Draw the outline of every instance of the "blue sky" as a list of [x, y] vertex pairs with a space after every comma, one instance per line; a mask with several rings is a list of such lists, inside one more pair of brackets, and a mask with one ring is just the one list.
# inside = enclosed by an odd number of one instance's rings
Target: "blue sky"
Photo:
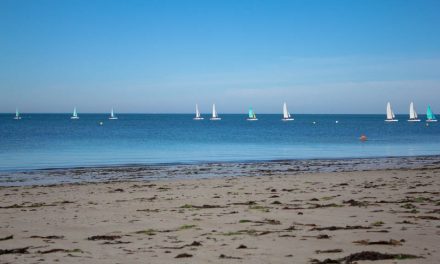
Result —
[[17, 106], [23, 112], [70, 112], [75, 105], [79, 112], [108, 112], [113, 106], [117, 112], [164, 113], [192, 113], [196, 102], [204, 112], [210, 111], [210, 104], [216, 102], [219, 113], [245, 113], [250, 105], [259, 113], [276, 113], [281, 111], [283, 101], [287, 101], [291, 113], [384, 113], [386, 101], [391, 101], [397, 113], [406, 113], [412, 99], [421, 113], [429, 103], [436, 112], [440, 112], [440, 1], [393, 1], [389, 0], [351, 1], [282, 0], [166, 1], [123, 1], [41, 0], [37, 1], [0, 0], [0, 112], [13, 112]]

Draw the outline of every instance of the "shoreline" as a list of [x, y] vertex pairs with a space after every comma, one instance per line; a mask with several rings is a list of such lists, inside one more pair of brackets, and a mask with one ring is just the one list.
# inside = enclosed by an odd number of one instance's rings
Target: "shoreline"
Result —
[[440, 252], [437, 246], [440, 242], [440, 166], [435, 165], [408, 169], [380, 169], [364, 171], [305, 172], [293, 173], [288, 171], [278, 172], [271, 167], [251, 175], [239, 177], [231, 173], [223, 177], [178, 179], [156, 181], [144, 180], [95, 182], [91, 183], [9, 187], [0, 187], [0, 249], [2, 261], [6, 263], [34, 263], [38, 261], [46, 263], [138, 263], [142, 262], [157, 263], [315, 263], [329, 259], [335, 261], [321, 263], [345, 263], [346, 259], [357, 257], [357, 263], [368, 263], [361, 260], [382, 256], [393, 259], [377, 261], [373, 263], [438, 263]]
[[227, 164], [238, 164], [269, 163], [294, 162], [297, 161], [343, 161], [362, 160], [383, 159], [387, 159], [426, 158], [440, 158], [440, 154], [434, 154], [430, 155], [425, 155], [382, 156], [349, 157], [333, 158], [305, 158], [281, 159], [241, 160], [221, 161], [217, 162], [213, 161], [205, 161], [183, 162], [169, 162], [147, 163], [137, 163], [115, 164], [101, 164], [86, 166], [66, 166], [41, 168], [21, 169], [12, 169], [0, 170], [0, 173], [28, 172], [37, 171], [69, 170], [78, 169], [89, 169], [110, 168], [114, 168], [155, 167], [161, 166], [165, 167], [168, 166], [189, 165], [194, 165]]
[[0, 186], [18, 186], [47, 185], [71, 183], [92, 182], [151, 180], [188, 179], [213, 178], [235, 175], [233, 177], [250, 176], [257, 174], [265, 176], [308, 173], [331, 172], [370, 171], [379, 170], [402, 169], [433, 168], [440, 167], [440, 155], [425, 155], [419, 156], [381, 157], [368, 158], [302, 159], [260, 161], [228, 162], [175, 163], [166, 164], [144, 165], [135, 164], [131, 165], [100, 166], [63, 168], [51, 168], [0, 172]]

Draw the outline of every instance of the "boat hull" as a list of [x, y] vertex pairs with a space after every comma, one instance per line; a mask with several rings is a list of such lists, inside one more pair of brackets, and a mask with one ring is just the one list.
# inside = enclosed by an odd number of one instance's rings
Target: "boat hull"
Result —
[[117, 120], [119, 118], [115, 117], [109, 117], [109, 120]]
[[284, 121], [292, 121], [295, 119], [291, 118], [284, 118], [280, 120]]
[[16, 120], [20, 120], [22, 118], [20, 117], [15, 117], [12, 119]]
[[256, 121], [259, 119], [255, 118], [248, 118], [247, 121]]
[[410, 122], [419, 122], [422, 120], [418, 119], [410, 119], [406, 121]]
[[386, 119], [385, 122], [398, 122], [398, 120], [396, 119]]
[[439, 120], [435, 119], [430, 119], [426, 120], [426, 122], [436, 122]]
[[193, 118], [193, 120], [204, 120], [204, 118], [202, 117], [195, 117], [197, 118]]
[[217, 117], [215, 118], [210, 118], [211, 121], [217, 121], [222, 119]]
[[75, 120], [79, 119], [79, 117], [75, 117], [73, 116], [69, 119]]

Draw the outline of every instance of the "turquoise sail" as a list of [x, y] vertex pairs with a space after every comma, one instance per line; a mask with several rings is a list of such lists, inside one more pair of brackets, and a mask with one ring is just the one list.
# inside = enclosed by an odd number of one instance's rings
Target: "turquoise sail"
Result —
[[431, 109], [430, 106], [428, 106], [427, 111], [427, 119], [430, 120], [435, 120], [436, 118]]
[[254, 118], [255, 117], [255, 113], [254, 115], [252, 108], [249, 108], [249, 113], [248, 114], [249, 118]]

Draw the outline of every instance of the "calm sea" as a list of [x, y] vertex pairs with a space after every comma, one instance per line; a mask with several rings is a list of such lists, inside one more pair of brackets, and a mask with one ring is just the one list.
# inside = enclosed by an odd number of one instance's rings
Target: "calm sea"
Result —
[[[207, 115], [203, 121], [193, 121], [193, 115], [180, 114], [176, 115], [160, 114], [120, 114], [118, 120], [108, 120], [108, 114], [81, 114], [79, 120], [70, 120], [70, 114], [23, 114], [21, 120], [14, 120], [12, 115], [0, 114], [0, 171], [13, 170], [86, 166], [136, 164], [191, 163], [214, 161], [243, 161], [266, 160], [322, 158], [386, 157], [440, 154], [440, 124], [432, 123], [427, 127], [423, 115], [421, 123], [410, 123], [406, 121], [407, 116], [398, 116], [399, 122], [390, 124], [384, 122], [385, 115], [295, 115], [295, 120], [290, 122], [281, 122], [281, 115], [258, 115], [259, 121], [250, 122], [246, 120], [247, 115], [222, 115], [222, 121], [210, 121]], [[358, 139], [363, 132], [368, 137], [368, 141], [363, 143]], [[101, 120], [103, 125], [98, 125]]]

